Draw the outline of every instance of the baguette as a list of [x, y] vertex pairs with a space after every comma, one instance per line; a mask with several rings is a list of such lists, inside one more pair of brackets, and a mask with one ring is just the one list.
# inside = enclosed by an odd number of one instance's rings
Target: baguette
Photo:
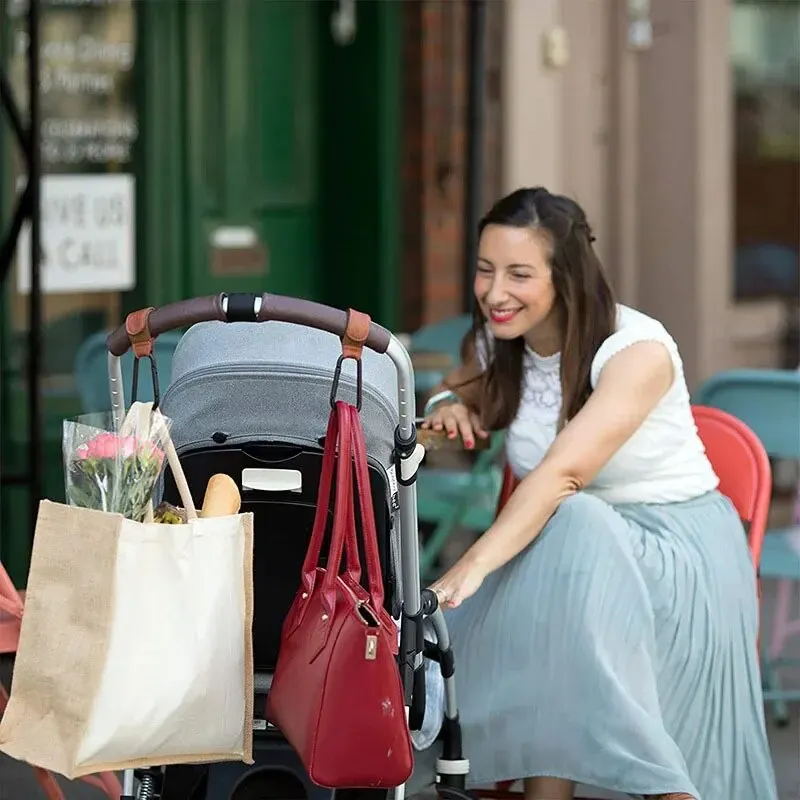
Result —
[[209, 481], [205, 495], [202, 509], [199, 514], [200, 518], [205, 518], [232, 515], [239, 512], [241, 505], [241, 496], [235, 481], [228, 475], [220, 473], [212, 476]]

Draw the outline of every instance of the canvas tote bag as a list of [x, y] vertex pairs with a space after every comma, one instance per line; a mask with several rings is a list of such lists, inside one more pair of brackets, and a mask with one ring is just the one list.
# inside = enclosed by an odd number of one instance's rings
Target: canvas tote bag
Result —
[[167, 456], [189, 519], [186, 525], [138, 523], [118, 515], [42, 501], [39, 508], [18, 651], [10, 700], [0, 725], [0, 749], [12, 757], [72, 778], [102, 771], [193, 762], [252, 761], [252, 568], [253, 514], [198, 519], [174, 446], [168, 441]]

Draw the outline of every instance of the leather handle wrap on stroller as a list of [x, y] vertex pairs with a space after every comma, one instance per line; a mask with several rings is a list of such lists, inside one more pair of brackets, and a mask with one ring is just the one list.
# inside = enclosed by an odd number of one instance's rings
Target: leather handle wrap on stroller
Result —
[[[265, 293], [261, 299], [261, 306], [258, 316], [258, 321], [284, 321], [330, 332], [341, 338], [345, 333], [349, 316], [346, 311], [303, 299]], [[385, 353], [390, 343], [391, 332], [371, 321], [365, 344], [368, 348], [379, 353]]]
[[[346, 311], [303, 299], [265, 293], [260, 296], [252, 294], [253, 312], [250, 320], [255, 322], [280, 321], [297, 324], [329, 332], [341, 338], [345, 334], [348, 318]], [[171, 330], [183, 328], [205, 321], [235, 321], [226, 311], [229, 301], [235, 296], [239, 313], [244, 295], [231, 296], [222, 293], [217, 295], [187, 299], [155, 309], [150, 313], [147, 323], [151, 339]], [[132, 347], [126, 325], [122, 324], [107, 337], [108, 352], [116, 356], [122, 356]], [[369, 348], [380, 353], [386, 352], [391, 338], [390, 332], [372, 321], [365, 344]]]

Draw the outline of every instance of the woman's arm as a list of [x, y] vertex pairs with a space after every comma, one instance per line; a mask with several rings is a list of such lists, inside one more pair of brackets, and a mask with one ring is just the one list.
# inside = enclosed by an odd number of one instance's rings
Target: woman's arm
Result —
[[434, 389], [432, 396], [442, 392], [453, 392], [465, 406], [475, 413], [479, 410], [481, 397], [482, 385], [480, 378], [483, 372], [477, 357], [474, 343], [470, 343], [463, 355], [462, 363], [457, 367], [449, 372], [441, 384]]
[[609, 359], [602, 370], [596, 388], [581, 411], [559, 434], [539, 466], [523, 479], [492, 526], [473, 547], [473, 557], [482, 564], [487, 574], [506, 563], [528, 545], [541, 530], [563, 500], [584, 488], [636, 431], [672, 385], [674, 374], [671, 358], [665, 346], [658, 342], [647, 341], [634, 344]]
[[666, 347], [658, 341], [637, 342], [610, 358], [601, 371], [597, 386], [584, 407], [561, 431], [540, 464], [523, 479], [491, 527], [434, 586], [449, 607], [458, 605], [479, 587], [484, 577], [509, 561], [534, 540], [563, 500], [584, 488], [635, 432], [672, 385], [674, 373], [671, 357]]
[[481, 378], [483, 370], [479, 363], [473, 346], [465, 354], [461, 365], [449, 373], [443, 382], [434, 391], [425, 409], [425, 421], [421, 427], [438, 431], [446, 431], [449, 439], [454, 439], [460, 435], [467, 450], [474, 449], [476, 436], [484, 440], [490, 437], [480, 418], [480, 402], [483, 385]]
[[460, 365], [449, 373], [441, 384], [435, 389], [434, 393], [445, 391], [451, 391], [458, 397], [461, 402], [471, 410], [476, 411], [479, 407], [481, 388], [480, 378], [482, 371], [476, 363], [472, 362]]

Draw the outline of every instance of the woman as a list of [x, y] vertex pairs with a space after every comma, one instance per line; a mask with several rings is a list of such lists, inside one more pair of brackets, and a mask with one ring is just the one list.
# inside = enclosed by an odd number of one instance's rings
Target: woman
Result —
[[[636, 796], [700, 800], [776, 800], [777, 794], [765, 729], [756, 642], [758, 621], [754, 576], [741, 523], [729, 501], [716, 491], [718, 482], [696, 431], [676, 343], [659, 322], [616, 302], [592, 245], [594, 240], [582, 209], [571, 200], [538, 188], [519, 190], [499, 201], [482, 221], [475, 281], [476, 321], [464, 344], [465, 359], [427, 408], [425, 425], [462, 438], [467, 449], [491, 430], [507, 429], [507, 460], [521, 482], [497, 520], [433, 586], [445, 610], [455, 648], [465, 745], [475, 786], [524, 777], [526, 800], [570, 800], [577, 782]], [[419, 759], [423, 771], [433, 748]]]

